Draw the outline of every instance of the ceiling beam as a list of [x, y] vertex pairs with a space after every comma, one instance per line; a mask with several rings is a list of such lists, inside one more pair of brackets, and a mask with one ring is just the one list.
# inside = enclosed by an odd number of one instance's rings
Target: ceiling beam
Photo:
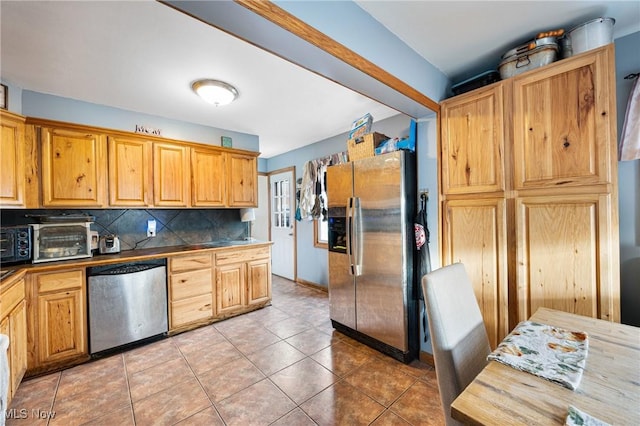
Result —
[[233, 0], [237, 3], [315, 46], [399, 92], [434, 111], [439, 111], [439, 104], [383, 69], [311, 26], [269, 1], [259, 0]]
[[159, 0], [163, 3], [173, 8], [308, 70], [414, 118], [419, 118], [432, 116], [439, 111], [439, 104], [379, 67], [272, 3], [252, 0], [232, 1], [211, 1]]

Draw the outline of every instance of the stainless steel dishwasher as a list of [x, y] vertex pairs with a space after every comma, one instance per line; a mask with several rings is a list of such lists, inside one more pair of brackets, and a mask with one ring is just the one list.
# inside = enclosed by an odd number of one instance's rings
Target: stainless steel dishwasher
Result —
[[168, 332], [166, 259], [159, 259], [121, 264], [93, 267], [87, 269], [88, 283], [89, 353], [93, 354], [164, 334]]

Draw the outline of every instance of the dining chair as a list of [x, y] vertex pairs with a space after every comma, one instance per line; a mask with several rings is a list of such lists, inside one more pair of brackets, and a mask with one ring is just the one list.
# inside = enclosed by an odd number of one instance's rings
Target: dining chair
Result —
[[424, 275], [421, 281], [431, 337], [438, 384], [445, 419], [447, 426], [463, 424], [451, 418], [450, 406], [455, 399], [487, 364], [487, 357], [490, 352], [490, 346], [483, 320], [470, 280], [462, 263], [456, 263], [438, 269]]

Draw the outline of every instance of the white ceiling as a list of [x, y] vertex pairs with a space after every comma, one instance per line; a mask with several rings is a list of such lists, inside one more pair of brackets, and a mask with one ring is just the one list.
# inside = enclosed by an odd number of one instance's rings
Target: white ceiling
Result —
[[456, 0], [442, 1], [423, 0], [419, 1], [357, 1], [358, 5], [380, 22], [423, 57], [438, 68], [456, 83], [484, 71], [497, 68], [503, 53], [514, 47], [530, 40], [538, 33], [562, 28], [567, 32], [578, 25], [598, 17], [611, 17], [615, 18], [614, 39], [640, 30], [640, 0], [612, 1], [585, 0], [557, 1], [544, 0], [532, 1], [460, 1]]
[[[0, 4], [1, 26], [1, 57], [0, 68], [2, 79], [25, 89], [259, 136], [261, 155], [266, 158], [348, 131], [353, 120], [369, 112], [377, 122], [398, 112], [159, 3], [150, 0], [132, 2], [102, 1], [62, 2], [54, 1], [30, 2], [1, 0]], [[358, 1], [359, 5], [421, 55], [456, 81], [495, 66], [503, 52], [542, 31], [573, 25], [598, 16], [610, 16], [616, 18], [615, 37], [640, 30], [640, 1], [604, 2], [582, 1], [554, 2]], [[235, 85], [241, 94], [237, 101], [225, 107], [215, 107], [200, 100], [190, 89], [190, 84], [199, 77], [220, 79]]]

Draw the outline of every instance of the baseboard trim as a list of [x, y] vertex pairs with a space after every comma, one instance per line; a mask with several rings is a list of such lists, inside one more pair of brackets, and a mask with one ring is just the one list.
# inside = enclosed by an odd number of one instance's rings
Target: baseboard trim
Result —
[[422, 351], [420, 351], [419, 356], [420, 361], [429, 365], [435, 368], [435, 364], [434, 359], [432, 354]]
[[298, 278], [296, 281], [297, 284], [317, 290], [327, 293], [328, 293], [328, 288], [319, 284], [308, 281]]

